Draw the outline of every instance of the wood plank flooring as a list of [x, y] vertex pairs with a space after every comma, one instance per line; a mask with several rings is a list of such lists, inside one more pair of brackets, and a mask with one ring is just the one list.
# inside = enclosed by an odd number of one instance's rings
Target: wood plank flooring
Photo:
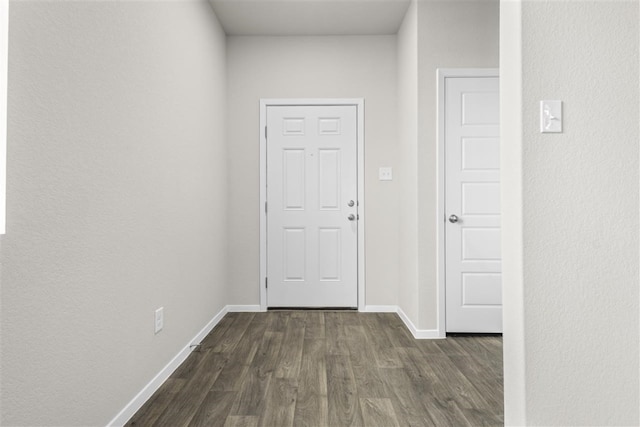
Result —
[[227, 427], [342, 426], [390, 427], [395, 426], [503, 426], [502, 338], [497, 336], [450, 337], [445, 340], [414, 340], [398, 316], [390, 313], [365, 313], [333, 311], [272, 311], [264, 313], [228, 313], [200, 345], [126, 425], [128, 426], [223, 426]]

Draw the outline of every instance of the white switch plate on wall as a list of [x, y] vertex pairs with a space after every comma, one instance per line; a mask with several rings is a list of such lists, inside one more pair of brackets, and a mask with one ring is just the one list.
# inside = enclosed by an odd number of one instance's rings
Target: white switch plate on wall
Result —
[[562, 101], [558, 100], [544, 100], [540, 102], [540, 133], [562, 133]]
[[159, 307], [155, 312], [155, 334], [159, 333], [163, 328], [163, 307]]
[[392, 168], [390, 167], [380, 167], [379, 170], [379, 180], [382, 181], [390, 181], [393, 179], [392, 174]]

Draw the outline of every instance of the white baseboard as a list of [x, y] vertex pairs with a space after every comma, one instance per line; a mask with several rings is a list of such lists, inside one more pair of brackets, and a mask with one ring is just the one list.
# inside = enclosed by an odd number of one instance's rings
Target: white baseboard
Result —
[[262, 311], [260, 305], [228, 305], [226, 306], [227, 312], [258, 312]]
[[439, 330], [435, 329], [429, 330], [424, 330], [418, 329], [404, 312], [399, 306], [397, 312], [399, 316], [403, 321], [412, 334], [415, 339], [443, 339], [447, 337], [442, 335], [441, 335]]
[[216, 314], [198, 334], [192, 339], [187, 344], [143, 389], [106, 425], [109, 426], [124, 426], [127, 421], [133, 416], [160, 387], [169, 377], [186, 359], [195, 348], [191, 345], [199, 343], [208, 335], [224, 316], [228, 311], [229, 306], [225, 306], [220, 312]]
[[398, 307], [395, 305], [366, 305], [363, 311], [364, 312], [369, 312], [390, 313], [395, 313], [398, 311]]
[[418, 329], [400, 307], [393, 305], [368, 305], [361, 311], [366, 312], [395, 313], [397, 313], [415, 339], [437, 339], [446, 338], [446, 336], [441, 335], [438, 330], [422, 330]]

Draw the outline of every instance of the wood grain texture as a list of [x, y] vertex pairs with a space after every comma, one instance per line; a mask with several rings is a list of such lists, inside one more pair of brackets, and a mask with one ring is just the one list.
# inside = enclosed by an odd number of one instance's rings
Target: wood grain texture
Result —
[[399, 427], [391, 399], [387, 398], [361, 398], [360, 401], [364, 423], [367, 427]]
[[397, 347], [394, 347], [385, 334], [385, 328], [389, 328], [388, 324], [380, 320], [376, 313], [363, 313], [361, 319], [363, 325], [367, 332], [367, 336], [370, 341], [373, 348], [372, 355], [378, 368], [391, 368], [402, 367], [402, 363], [399, 359], [397, 352]]
[[289, 427], [293, 426], [293, 422], [297, 397], [297, 380], [282, 378], [273, 378], [266, 398], [267, 404], [260, 420], [260, 424], [266, 426], [274, 426]]
[[399, 424], [403, 426], [428, 427], [433, 427], [438, 426], [433, 421], [426, 409], [424, 401], [430, 395], [420, 393], [420, 390], [413, 387], [413, 382], [407, 371], [402, 368], [386, 368], [381, 370], [381, 375], [390, 392], [389, 396], [392, 402]]
[[205, 399], [212, 385], [228, 360], [221, 353], [213, 353], [208, 350], [200, 353], [203, 355], [199, 364], [183, 387], [183, 392], [176, 393], [172, 401], [166, 408], [156, 421], [157, 425], [185, 426], [189, 424], [191, 420]]
[[347, 341], [352, 369], [356, 383], [359, 397], [378, 397], [380, 398], [387, 397], [389, 394], [381, 377], [378, 369], [371, 369], [372, 362], [371, 357], [373, 349], [368, 339], [363, 326], [346, 326], [345, 329], [350, 339]]
[[228, 416], [237, 394], [236, 392], [222, 391], [210, 391], [205, 398], [197, 410], [188, 427], [205, 427], [224, 426], [225, 421]]
[[187, 381], [185, 378], [170, 377], [158, 390], [136, 413], [127, 424], [129, 426], [151, 426], [155, 425], [158, 418], [174, 400], [175, 396], [182, 388]]
[[258, 427], [259, 423], [259, 417], [255, 416], [228, 416], [225, 421], [224, 427]]
[[414, 340], [396, 314], [313, 310], [309, 311], [273, 311], [262, 313], [228, 313], [201, 344], [133, 417], [126, 426], [224, 426], [229, 427], [340, 426], [503, 426], [503, 406], [502, 339], [498, 336], [455, 336], [442, 340]]
[[349, 357], [341, 355], [329, 355], [327, 358], [327, 377], [329, 420], [329, 425], [347, 426], [363, 426], [362, 415], [360, 410], [356, 384]]
[[303, 345], [303, 349], [298, 386], [297, 402], [295, 407], [294, 426], [315, 426], [328, 425], [328, 411], [325, 344], [325, 339], [314, 339], [318, 336], [314, 334], [312, 339], [305, 339]]
[[305, 331], [305, 327], [303, 322], [298, 321], [298, 319], [292, 319], [287, 324], [284, 335], [278, 362], [275, 373], [275, 378], [285, 378], [294, 379], [298, 378], [303, 349], [303, 344]]

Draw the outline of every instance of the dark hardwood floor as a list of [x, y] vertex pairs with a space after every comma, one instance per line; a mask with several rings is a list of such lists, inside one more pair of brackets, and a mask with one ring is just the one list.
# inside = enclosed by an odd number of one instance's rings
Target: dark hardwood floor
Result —
[[273, 311], [264, 313], [228, 313], [201, 345], [131, 419], [126, 426], [313, 426], [317, 427], [332, 426], [503, 426], [502, 338], [496, 336], [450, 337], [445, 340], [414, 340], [397, 314], [318, 311]]

